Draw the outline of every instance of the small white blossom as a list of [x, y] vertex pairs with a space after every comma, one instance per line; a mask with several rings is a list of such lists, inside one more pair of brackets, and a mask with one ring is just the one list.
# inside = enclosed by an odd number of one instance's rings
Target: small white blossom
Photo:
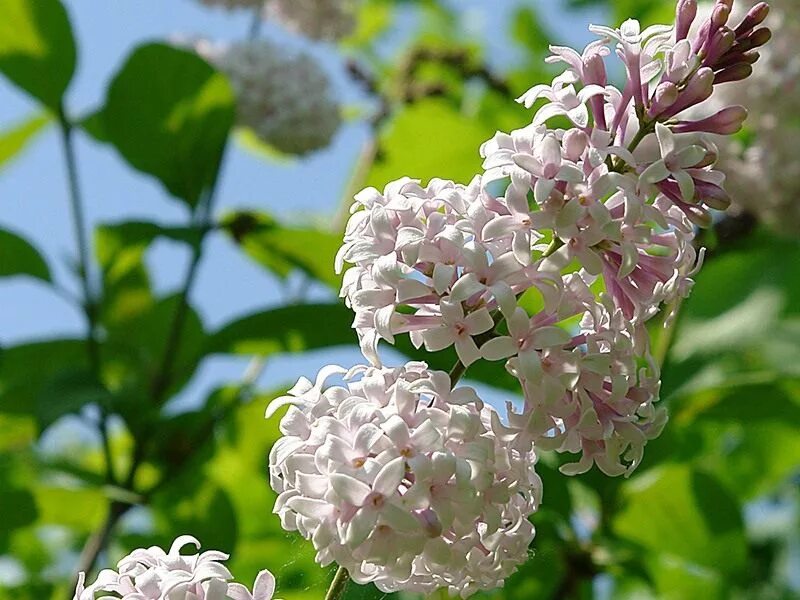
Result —
[[118, 562], [117, 570], [105, 569], [100, 572], [95, 582], [85, 586], [85, 574], [81, 572], [73, 600], [94, 600], [99, 595], [104, 598], [119, 598], [123, 600], [257, 600], [272, 600], [275, 588], [275, 579], [267, 569], [260, 572], [255, 581], [252, 592], [242, 584], [230, 582], [232, 575], [222, 562], [228, 559], [228, 555], [217, 551], [207, 551], [200, 554], [181, 554], [182, 548], [190, 544], [200, 549], [200, 542], [192, 536], [185, 535], [177, 538], [167, 552], [156, 546], [145, 549], [137, 549]]

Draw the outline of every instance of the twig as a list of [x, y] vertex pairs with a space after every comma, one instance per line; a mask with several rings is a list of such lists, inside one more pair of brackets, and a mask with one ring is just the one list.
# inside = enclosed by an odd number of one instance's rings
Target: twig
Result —
[[[68, 119], [62, 105], [58, 112], [60, 135], [67, 173], [69, 196], [73, 229], [78, 252], [78, 267], [83, 299], [81, 303], [87, 323], [86, 344], [90, 370], [97, 381], [101, 381], [101, 366], [100, 347], [97, 337], [97, 303], [91, 286], [90, 271], [89, 244], [82, 196], [80, 187], [72, 126]], [[116, 478], [110, 443], [107, 408], [101, 404], [98, 426], [106, 465], [106, 478], [111, 483], [116, 483]]]

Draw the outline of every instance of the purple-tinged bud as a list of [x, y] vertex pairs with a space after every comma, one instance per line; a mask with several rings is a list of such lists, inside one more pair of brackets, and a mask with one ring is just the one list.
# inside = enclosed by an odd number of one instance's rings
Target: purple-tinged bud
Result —
[[698, 54], [708, 41], [711, 24], [710, 20], [706, 20], [702, 25], [692, 41], [692, 49], [693, 53]]
[[760, 58], [760, 54], [756, 51], [751, 51], [746, 53], [732, 52], [727, 53], [713, 66], [718, 70], [740, 63], [755, 64]]
[[578, 161], [581, 158], [589, 143], [589, 139], [586, 133], [579, 129], [571, 129], [565, 133], [562, 142], [562, 146], [568, 159], [574, 162]]
[[662, 82], [657, 87], [654, 93], [652, 102], [647, 114], [650, 119], [654, 118], [660, 115], [674, 104], [677, 100], [679, 96], [678, 86], [671, 82]]
[[738, 52], [745, 52], [765, 45], [772, 38], [772, 31], [768, 28], [764, 27], [756, 30], [743, 39], [737, 40], [737, 42], [734, 46], [734, 50]]
[[753, 70], [752, 65], [745, 63], [739, 63], [726, 68], [716, 73], [714, 80], [714, 85], [730, 82], [740, 81], [748, 78], [752, 74]]
[[695, 121], [681, 121], [671, 128], [676, 133], [704, 132], [724, 135], [730, 135], [738, 132], [741, 128], [748, 114], [747, 110], [742, 106], [737, 105], [728, 107], [707, 118]]
[[705, 181], [695, 180], [696, 195], [698, 200], [710, 208], [723, 211], [727, 209], [731, 203], [731, 199], [728, 193], [722, 188], [714, 184]]
[[736, 39], [735, 33], [730, 29], [726, 27], [722, 27], [714, 35], [707, 48], [705, 57], [703, 63], [704, 65], [714, 67], [719, 59], [729, 51], [733, 46]]
[[696, 0], [680, 0], [677, 5], [676, 12], [676, 41], [680, 41], [687, 38], [692, 25], [696, 17], [698, 8]]
[[738, 38], [742, 38], [751, 32], [754, 28], [762, 23], [768, 15], [771, 7], [765, 2], [761, 2], [754, 6], [746, 15], [740, 24], [735, 28], [735, 32]]
[[719, 2], [713, 9], [711, 19], [711, 31], [713, 32], [717, 31], [721, 27], [726, 25], [731, 13], [731, 6]]
[[682, 111], [708, 99], [712, 95], [715, 78], [713, 70], [708, 67], [702, 67], [691, 77], [685, 88], [679, 95], [678, 99], [662, 116], [670, 117], [675, 115]]
[[590, 52], [583, 61], [584, 84], [596, 84], [604, 87], [608, 84], [607, 73], [603, 57], [599, 52]]

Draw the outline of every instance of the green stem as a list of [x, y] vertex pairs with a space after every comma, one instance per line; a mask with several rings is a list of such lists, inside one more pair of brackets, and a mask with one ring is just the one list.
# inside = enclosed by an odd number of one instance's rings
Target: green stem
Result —
[[[107, 543], [112, 530], [118, 522], [130, 509], [133, 505], [123, 502], [113, 501], [109, 507], [109, 510], [103, 525], [90, 536], [87, 541], [80, 556], [77, 571], [79, 573], [85, 573], [88, 577], [94, 568], [98, 557], [105, 547]], [[72, 588], [67, 590], [67, 600], [73, 599], [74, 584]]]
[[[66, 166], [71, 217], [78, 255], [78, 266], [82, 297], [82, 306], [86, 321], [86, 346], [90, 369], [94, 377], [99, 381], [101, 377], [101, 367], [100, 346], [97, 336], [98, 318], [97, 311], [98, 305], [91, 285], [89, 247], [89, 240], [79, 179], [72, 124], [70, 123], [62, 106], [58, 111], [58, 118], [61, 142]], [[107, 408], [100, 406], [101, 413], [98, 428], [101, 437], [104, 457], [106, 465], [106, 476], [109, 482], [116, 483], [116, 478], [110, 443]]]
[[336, 572], [328, 590], [325, 596], [325, 600], [338, 600], [341, 598], [350, 579], [347, 570], [343, 567], [339, 567]]

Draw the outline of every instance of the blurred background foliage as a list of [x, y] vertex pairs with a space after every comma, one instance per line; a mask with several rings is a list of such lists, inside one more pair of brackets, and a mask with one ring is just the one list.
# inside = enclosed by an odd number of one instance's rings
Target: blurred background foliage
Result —
[[[666, 0], [572, 0], [563, 5], [516, 2], [500, 35], [520, 56], [512, 65], [494, 62], [486, 39], [464, 28], [458, 2], [362, 0], [352, 34], [326, 46], [363, 99], [340, 109], [344, 118], [366, 123], [371, 129], [338, 206], [319, 206], [319, 214], [291, 220], [256, 209], [215, 210], [215, 187], [226, 153], [248, 152], [273, 165], [289, 159], [245, 127], [234, 127], [237, 99], [225, 76], [189, 49], [164, 42], [146, 42], [123, 59], [112, 82], [97, 81], [99, 108], [82, 114], [71, 113], [64, 100], [81, 50], [60, 0], [0, 0], [0, 73], [30, 96], [31, 118], [0, 133], [0, 165], [14, 159], [45, 128], [58, 130], [69, 177], [77, 245], [70, 282], [60, 280], [41, 251], [12, 230], [0, 230], [0, 278], [27, 277], [83, 308], [87, 335], [4, 344], [0, 357], [0, 598], [70, 598], [76, 569], [112, 563], [135, 546], [166, 545], [177, 535], [192, 532], [208, 547], [232, 553], [231, 570], [247, 583], [265, 566], [277, 574], [279, 596], [288, 600], [321, 598], [332, 572], [315, 566], [311, 545], [281, 530], [266, 477], [267, 452], [278, 435], [277, 420], [264, 421], [265, 404], [293, 382], [261, 378], [265, 363], [277, 355], [355, 345], [350, 314], [335, 297], [339, 281], [332, 268], [350, 196], [358, 189], [406, 176], [468, 180], [481, 168], [476, 147], [496, 131], [522, 127], [531, 116], [511, 99], [552, 73], [542, 61], [551, 42], [567, 44], [576, 40], [555, 38], [539, 12], [591, 6], [615, 22], [632, 15], [648, 22], [671, 20], [674, 2]], [[664, 362], [662, 396], [672, 416], [664, 434], [648, 446], [644, 463], [629, 480], [610, 479], [596, 472], [568, 480], [557, 473], [556, 457], [543, 455], [539, 466], [546, 490], [530, 561], [499, 591], [482, 597], [513, 600], [563, 598], [784, 599], [800, 597], [800, 244], [765, 227], [754, 214], [721, 216], [701, 240], [710, 250], [694, 291], [671, 328], [653, 327], [655, 351]], [[119, 160], [160, 182], [167, 197], [184, 205], [185, 220], [168, 225], [135, 219], [85, 229], [81, 193], [74, 136], [114, 148]], [[226, 236], [259, 266], [274, 285], [298, 284], [284, 301], [210, 328], [192, 304], [194, 280], [209, 237]], [[244, 375], [176, 408], [170, 401], [185, 390], [205, 361], [223, 354], [253, 359]], [[156, 293], [144, 256], [159, 239], [186, 246], [192, 257], [185, 272], [173, 272], [174, 293]], [[514, 383], [498, 363], [476, 365], [467, 375], [495, 400], [514, 399]], [[372, 587], [350, 585], [348, 600], [387, 598]], [[427, 358], [433, 367], [447, 369], [454, 360], [447, 352]], [[398, 350], [414, 356], [411, 345], [399, 343]]]

